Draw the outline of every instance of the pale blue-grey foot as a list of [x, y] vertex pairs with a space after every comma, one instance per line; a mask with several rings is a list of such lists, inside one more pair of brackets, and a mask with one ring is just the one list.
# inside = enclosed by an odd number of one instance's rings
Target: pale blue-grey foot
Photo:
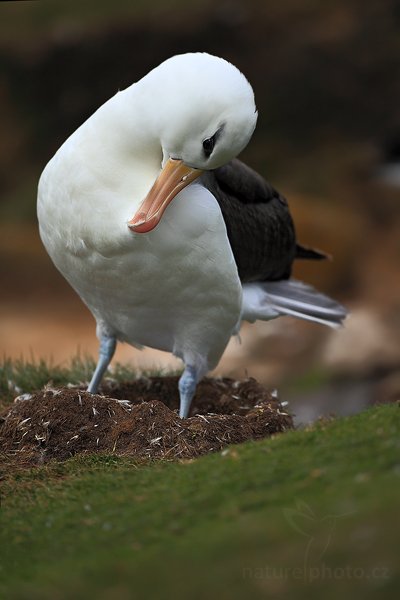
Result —
[[88, 387], [87, 391], [93, 394], [97, 393], [98, 387], [101, 381], [103, 376], [109, 365], [112, 359], [115, 352], [116, 346], [116, 338], [107, 336], [103, 334], [100, 338], [99, 359], [94, 373]]
[[197, 384], [203, 375], [204, 371], [188, 365], [185, 369], [179, 380], [180, 406], [179, 416], [182, 418], [186, 418], [188, 416], [192, 400], [196, 390]]

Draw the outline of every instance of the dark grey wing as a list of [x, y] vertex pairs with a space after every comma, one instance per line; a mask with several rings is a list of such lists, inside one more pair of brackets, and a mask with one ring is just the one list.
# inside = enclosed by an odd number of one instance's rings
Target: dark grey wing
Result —
[[268, 183], [258, 174], [239, 160], [235, 159], [224, 166], [204, 174], [202, 182], [216, 198], [220, 206], [226, 226], [228, 236], [242, 282], [286, 279], [290, 277], [292, 264], [297, 254], [297, 249], [294, 226], [286, 200]]

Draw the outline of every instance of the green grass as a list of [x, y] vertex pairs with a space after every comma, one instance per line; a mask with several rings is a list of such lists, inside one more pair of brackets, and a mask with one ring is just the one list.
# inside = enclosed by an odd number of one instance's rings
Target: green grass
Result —
[[48, 383], [55, 385], [64, 385], [68, 383], [76, 384], [89, 380], [94, 369], [95, 364], [94, 360], [88, 357], [83, 358], [78, 355], [72, 359], [70, 363], [64, 366], [51, 364], [43, 359], [34, 360], [33, 358], [30, 360], [21, 359], [17, 360], [4, 357], [0, 364], [0, 408], [5, 405], [11, 402], [16, 395], [33, 391], [41, 388]]
[[[19, 394], [32, 392], [42, 388], [47, 384], [55, 386], [60, 386], [68, 384], [87, 384], [93, 374], [96, 364], [94, 359], [89, 356], [82, 356], [78, 354], [68, 363], [64, 365], [53, 364], [43, 359], [32, 360], [21, 359], [17, 360], [4, 357], [0, 364], [0, 410], [9, 404]], [[130, 381], [140, 374], [126, 364], [114, 363], [105, 375], [119, 381]], [[152, 369], [147, 371], [141, 370], [140, 375], [149, 376], [163, 375], [163, 370]]]
[[399, 451], [399, 406], [385, 405], [345, 419], [320, 424], [311, 429], [283, 434], [268, 440], [231, 447], [228, 452], [215, 454], [191, 462], [138, 464], [132, 459], [110, 456], [82, 457], [30, 471], [16, 471], [3, 479], [0, 542], [0, 598], [56, 599], [93, 597], [97, 599], [154, 598], [211, 598], [228, 599], [279, 597], [302, 598], [396, 598], [400, 581], [396, 565], [398, 559]]

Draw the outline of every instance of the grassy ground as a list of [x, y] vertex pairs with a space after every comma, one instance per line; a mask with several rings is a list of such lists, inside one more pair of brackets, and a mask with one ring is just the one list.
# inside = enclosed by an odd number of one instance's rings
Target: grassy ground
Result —
[[[34, 391], [40, 389], [48, 383], [55, 386], [60, 386], [68, 384], [88, 384], [94, 371], [97, 362], [91, 357], [84, 357], [77, 355], [66, 365], [52, 364], [43, 359], [36, 360], [32, 358], [32, 360], [3, 358], [0, 362], [0, 410], [10, 404], [17, 395]], [[130, 380], [139, 375], [129, 365], [117, 363], [111, 365], [106, 375], [118, 381]], [[163, 370], [141, 370], [140, 375], [163, 375]]]
[[400, 473], [399, 458], [399, 406], [386, 404], [350, 418], [321, 423], [309, 430], [287, 433], [262, 442], [245, 444], [192, 462], [139, 464], [131, 459], [112, 456], [74, 458], [67, 462], [9, 474], [3, 478], [0, 541], [0, 598], [58, 599], [95, 597], [101, 599], [150, 598], [217, 598], [222, 599], [278, 597], [314, 598], [397, 597], [399, 582], [397, 533]]
[[3, 408], [13, 400], [19, 394], [31, 392], [35, 390], [40, 389], [45, 385], [50, 382], [55, 385], [65, 385], [69, 383], [77, 384], [83, 381], [89, 381], [95, 366], [94, 360], [90, 358], [83, 358], [76, 355], [67, 366], [53, 365], [42, 359], [36, 360], [13, 360], [5, 357], [0, 363], [0, 409]]

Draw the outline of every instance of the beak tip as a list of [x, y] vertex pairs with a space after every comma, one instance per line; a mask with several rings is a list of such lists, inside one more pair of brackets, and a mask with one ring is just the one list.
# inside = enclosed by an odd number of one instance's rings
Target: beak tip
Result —
[[127, 223], [128, 227], [132, 232], [137, 233], [146, 233], [154, 229], [158, 222], [158, 220], [154, 218], [148, 219], [144, 218], [140, 215], [137, 215], [131, 220]]
[[137, 228], [139, 228], [146, 223], [146, 215], [144, 212], [140, 212], [135, 215], [132, 219], [127, 222], [128, 227], [133, 231], [137, 230]]

